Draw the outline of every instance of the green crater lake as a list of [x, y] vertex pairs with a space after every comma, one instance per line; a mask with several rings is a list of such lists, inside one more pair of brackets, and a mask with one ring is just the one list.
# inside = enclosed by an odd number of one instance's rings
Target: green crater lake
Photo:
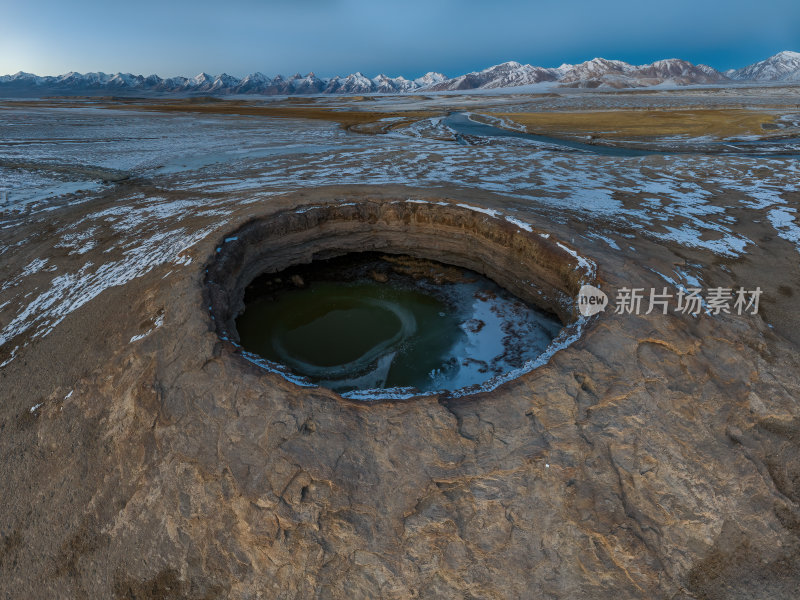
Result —
[[[290, 369], [295, 374], [340, 393], [362, 390], [410, 389], [427, 392], [458, 389], [478, 384], [513, 369], [543, 353], [562, 325], [553, 316], [525, 304], [489, 280], [473, 272], [425, 260], [422, 264], [433, 271], [430, 278], [411, 273], [379, 255], [365, 253], [326, 261], [320, 261], [279, 274], [263, 276], [250, 285], [245, 297], [245, 309], [236, 322], [242, 347], [249, 352]], [[449, 279], [435, 274], [439, 267], [447, 272]]]

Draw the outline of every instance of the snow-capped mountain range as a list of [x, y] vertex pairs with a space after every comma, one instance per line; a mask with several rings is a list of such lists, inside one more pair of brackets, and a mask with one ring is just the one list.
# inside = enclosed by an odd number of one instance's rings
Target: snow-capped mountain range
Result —
[[162, 79], [156, 75], [145, 76], [119, 73], [115, 74], [95, 73], [83, 74], [72, 72], [59, 76], [38, 76], [28, 73], [20, 72], [13, 75], [0, 76], [0, 97], [6, 92], [29, 92], [35, 94], [46, 93], [50, 94], [103, 93], [119, 94], [127, 92], [198, 93], [215, 95], [244, 94], [278, 95], [315, 94], [405, 93], [429, 87], [447, 80], [446, 75], [431, 72], [415, 80], [379, 75], [371, 79], [360, 73], [326, 79], [318, 78], [313, 72], [304, 76], [297, 74], [287, 78], [280, 75], [271, 78], [257, 72], [240, 79], [224, 73], [216, 76], [201, 73], [191, 78], [179, 77]]
[[783, 51], [765, 60], [743, 68], [722, 73], [707, 65], [697, 65], [678, 59], [667, 59], [644, 65], [632, 65], [621, 61], [598, 58], [575, 65], [565, 64], [555, 68], [544, 68], [516, 62], [508, 62], [452, 78], [433, 72], [412, 80], [401, 77], [389, 77], [383, 74], [370, 78], [359, 72], [343, 77], [319, 78], [315, 74], [267, 77], [261, 73], [254, 73], [241, 79], [224, 73], [216, 76], [201, 73], [191, 78], [180, 77], [166, 78], [118, 73], [114, 74], [70, 72], [64, 75], [42, 77], [22, 72], [0, 77], [0, 96], [15, 95], [35, 96], [42, 95], [168, 93], [224, 95], [235, 94], [258, 94], [262, 95], [407, 93], [419, 91], [448, 91], [509, 88], [545, 83], [560, 87], [601, 88], [630, 88], [651, 86], [664, 83], [676, 85], [711, 84], [735, 81], [778, 82], [800, 82], [800, 52]]
[[609, 87], [614, 88], [641, 87], [668, 82], [680, 85], [717, 83], [729, 80], [726, 76], [706, 65], [695, 65], [679, 59], [660, 60], [651, 64], [636, 66], [621, 61], [597, 58], [577, 65], [564, 64], [556, 68], [544, 68], [512, 62], [505, 63], [477, 72], [470, 73], [432, 85], [427, 89], [435, 91], [440, 90], [492, 89], [527, 85], [544, 82], [555, 82], [562, 87]]

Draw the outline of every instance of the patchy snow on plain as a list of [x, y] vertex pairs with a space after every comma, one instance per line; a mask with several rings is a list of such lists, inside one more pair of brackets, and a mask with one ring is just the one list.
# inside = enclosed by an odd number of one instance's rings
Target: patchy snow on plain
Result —
[[[532, 228], [523, 220], [524, 211], [546, 215], [557, 223], [574, 217], [588, 224], [584, 238], [600, 240], [615, 251], [620, 245], [605, 232], [592, 229], [597, 220], [651, 239], [672, 242], [731, 258], [743, 255], [754, 242], [735, 228], [742, 209], [770, 222], [777, 235], [800, 248], [796, 210], [788, 205], [787, 195], [800, 189], [800, 161], [791, 159], [677, 154], [641, 157], [619, 157], [563, 152], [499, 138], [486, 145], [462, 145], [446, 137], [452, 133], [436, 118], [384, 135], [354, 135], [331, 123], [305, 120], [205, 118], [89, 108], [85, 109], [7, 110], [0, 117], [0, 125], [13, 126], [14, 138], [0, 141], [0, 156], [8, 160], [40, 161], [121, 169], [154, 182], [154, 193], [122, 195], [112, 206], [102, 205], [79, 221], [62, 227], [57, 244], [74, 260], [102, 253], [103, 258], [66, 267], [47, 258], [35, 259], [17, 273], [6, 273], [0, 286], [0, 310], [4, 314], [0, 345], [15, 345], [4, 365], [18, 355], [17, 336], [44, 336], [66, 316], [109, 288], [140, 277], [159, 265], [186, 266], [193, 260], [184, 250], [223, 227], [236, 208], [267, 201], [279, 193], [330, 185], [395, 184], [434, 188], [442, 186], [499, 193], [516, 204], [507, 212], [466, 204], [461, 206], [507, 221], [529, 232]], [[62, 206], [97, 201], [112, 187], [79, 174], [0, 168], [0, 189], [9, 195], [0, 210], [0, 256], [20, 250], [33, 241], [10, 241], [11, 232], [20, 219], [47, 221]], [[26, 298], [14, 293], [19, 283], [32, 276], [47, 279]], [[589, 274], [595, 266], [576, 253], [576, 262]], [[189, 228], [185, 218], [206, 218], [207, 225]], [[104, 228], [113, 230], [116, 238], [103, 240], [97, 234]], [[691, 285], [688, 271], [682, 278]], [[521, 216], [507, 214], [522, 209]]]

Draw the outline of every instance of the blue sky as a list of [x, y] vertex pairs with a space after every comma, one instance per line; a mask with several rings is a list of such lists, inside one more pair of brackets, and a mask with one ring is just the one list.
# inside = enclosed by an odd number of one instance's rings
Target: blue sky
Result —
[[646, 0], [567, 0], [545, 2], [540, 0], [407, 0], [400, 2], [352, 0], [260, 0], [192, 1], [142, 0], [132, 3], [86, 0], [0, 0], [0, 75], [23, 70], [46, 76], [74, 71], [128, 72], [168, 76], [226, 72], [239, 77], [256, 70], [271, 75], [313, 71], [322, 77], [359, 71], [371, 76], [381, 72], [416, 77], [431, 69], [452, 76], [509, 60], [545, 66], [579, 62], [600, 56], [638, 63], [673, 57], [709, 64], [722, 70], [746, 65], [783, 50], [800, 50], [800, 2], [796, 0], [672, 0], [658, 3]]

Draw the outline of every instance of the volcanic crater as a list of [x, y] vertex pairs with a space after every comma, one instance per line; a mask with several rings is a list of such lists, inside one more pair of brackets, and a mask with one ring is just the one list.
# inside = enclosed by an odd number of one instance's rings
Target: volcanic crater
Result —
[[[246, 292], [256, 280], [273, 275], [273, 281], [304, 288], [304, 279], [298, 274], [288, 275], [297, 265], [320, 264], [336, 259], [383, 254], [405, 263], [419, 261], [429, 269], [463, 269], [500, 286], [499, 290], [533, 307], [538, 318], [563, 326], [540, 354], [494, 377], [453, 390], [454, 395], [488, 391], [543, 364], [557, 350], [575, 338], [583, 324], [573, 303], [581, 285], [594, 281], [594, 265], [546, 232], [535, 231], [530, 224], [466, 204], [393, 200], [332, 203], [286, 210], [254, 219], [224, 236], [206, 266], [205, 291], [213, 325], [233, 360], [245, 359], [265, 367], [265, 377], [280, 374], [300, 385], [310, 385], [309, 380], [291, 372], [286, 366], [256, 356], [242, 347], [242, 334], [237, 328], [237, 319], [246, 309]], [[415, 388], [376, 389], [374, 383], [348, 395], [353, 398], [375, 400], [400, 399], [422, 395], [426, 390]], [[485, 325], [473, 318], [464, 328], [475, 334]], [[483, 301], [492, 292], [474, 292]], [[358, 298], [362, 311], [369, 298]], [[382, 282], [388, 276], [371, 274]], [[461, 360], [467, 366], [470, 357]], [[342, 329], [347, 338], [352, 333]]]

